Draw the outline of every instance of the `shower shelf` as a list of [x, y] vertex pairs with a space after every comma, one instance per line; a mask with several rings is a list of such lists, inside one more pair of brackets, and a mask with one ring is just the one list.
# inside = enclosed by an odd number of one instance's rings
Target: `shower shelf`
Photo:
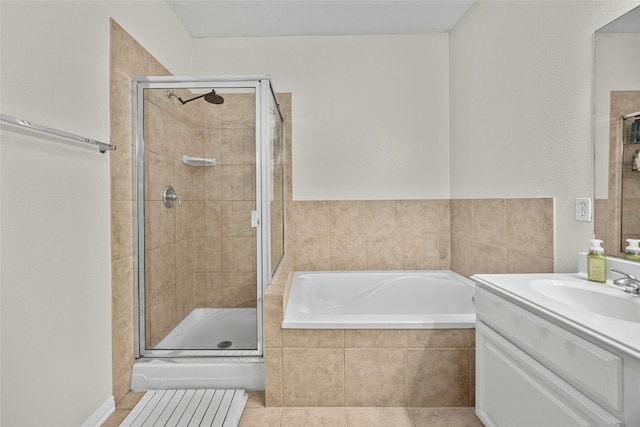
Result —
[[25, 120], [2, 114], [0, 117], [1, 122], [21, 128], [51, 135], [73, 141], [91, 145], [97, 147], [101, 153], [105, 153], [108, 150], [115, 150], [116, 146], [77, 135], [38, 124]]
[[216, 160], [212, 158], [191, 157], [189, 156], [183, 155], [182, 162], [188, 165], [198, 167], [209, 167], [216, 166]]

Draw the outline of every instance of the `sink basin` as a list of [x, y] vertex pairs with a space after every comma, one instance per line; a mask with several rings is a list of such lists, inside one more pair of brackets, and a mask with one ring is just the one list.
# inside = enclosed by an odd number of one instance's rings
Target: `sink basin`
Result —
[[596, 285], [585, 282], [576, 282], [553, 279], [537, 279], [530, 282], [531, 288], [539, 294], [573, 307], [600, 315], [640, 324], [640, 297], [630, 295], [623, 292], [600, 285]]

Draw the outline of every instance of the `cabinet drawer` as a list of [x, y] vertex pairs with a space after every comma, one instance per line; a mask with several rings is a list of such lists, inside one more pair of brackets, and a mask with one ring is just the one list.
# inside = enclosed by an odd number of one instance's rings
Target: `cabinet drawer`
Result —
[[611, 410], [619, 411], [623, 409], [622, 391], [623, 383], [622, 371], [623, 362], [620, 357], [605, 350], [588, 341], [552, 324], [485, 290], [478, 288], [476, 299], [478, 320], [486, 323], [499, 332], [512, 342], [593, 399]]

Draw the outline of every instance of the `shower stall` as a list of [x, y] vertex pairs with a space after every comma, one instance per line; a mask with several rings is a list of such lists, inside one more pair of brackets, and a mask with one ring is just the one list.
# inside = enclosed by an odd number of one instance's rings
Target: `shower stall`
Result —
[[136, 345], [132, 384], [134, 390], [157, 388], [214, 387], [260, 389], [264, 383], [263, 336], [263, 293], [284, 253], [283, 146], [283, 119], [270, 79], [266, 76], [232, 77], [146, 77], [133, 79], [134, 151], [134, 250]]

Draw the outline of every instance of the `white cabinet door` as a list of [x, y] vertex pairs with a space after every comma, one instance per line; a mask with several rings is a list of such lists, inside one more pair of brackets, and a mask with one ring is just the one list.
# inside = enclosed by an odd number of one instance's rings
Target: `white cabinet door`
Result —
[[486, 426], [507, 427], [529, 426], [534, 427], [609, 426], [623, 426], [621, 422], [577, 390], [519, 349], [482, 322], [477, 323], [476, 359], [477, 367], [476, 392], [476, 413]]
[[524, 309], [482, 289], [478, 289], [476, 299], [479, 320], [487, 325], [569, 383], [610, 411], [621, 411], [623, 406], [623, 362], [622, 358], [558, 326], [547, 321]]

